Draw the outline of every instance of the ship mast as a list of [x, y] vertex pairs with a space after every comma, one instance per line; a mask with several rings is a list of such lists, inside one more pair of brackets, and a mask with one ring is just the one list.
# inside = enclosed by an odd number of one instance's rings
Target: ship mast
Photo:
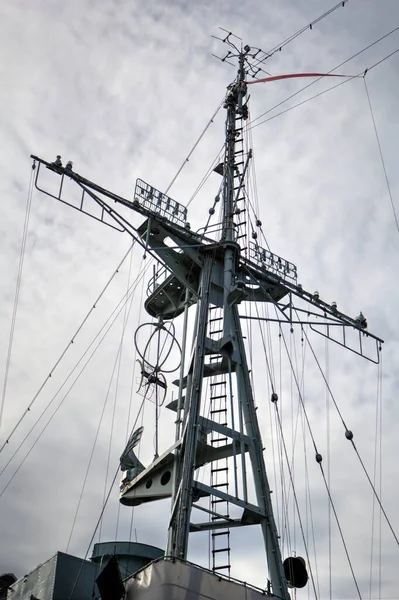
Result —
[[[255, 522], [261, 524], [273, 591], [281, 598], [289, 598], [278, 541], [278, 536], [272, 509], [269, 486], [263, 456], [263, 448], [250, 380], [237, 303], [246, 296], [238, 291], [236, 277], [236, 266], [241, 249], [236, 241], [234, 176], [236, 166], [236, 121], [248, 110], [243, 101], [246, 94], [244, 60], [250, 49], [247, 45], [244, 50], [238, 52], [238, 73], [234, 82], [228, 86], [225, 104], [227, 112], [225, 127], [225, 152], [223, 168], [223, 210], [221, 239], [215, 256], [214, 248], [205, 256], [200, 285], [200, 298], [197, 309], [196, 330], [193, 345], [195, 349], [188, 378], [185, 404], [182, 445], [177, 454], [175, 487], [172, 502], [172, 512], [168, 540], [167, 554], [180, 558], [187, 558], [192, 503], [198, 484], [195, 480], [195, 465], [198, 452], [200, 403], [203, 381], [207, 374], [205, 359], [207, 349], [206, 326], [208, 319], [211, 282], [223, 291], [223, 336], [219, 341], [218, 353], [221, 359], [218, 371], [235, 375], [240, 424], [245, 423], [245, 431], [230, 431], [233, 441], [238, 440], [241, 448], [247, 443], [251, 462], [257, 501]], [[243, 498], [228, 498], [248, 511], [247, 487], [244, 482]], [[246, 473], [241, 471], [239, 479], [246, 482]], [[218, 490], [212, 489], [212, 495], [219, 495]], [[212, 530], [212, 520], [208, 527]]]
[[[243, 129], [236, 124], [248, 117], [246, 76], [259, 70], [258, 49], [236, 48], [229, 33], [224, 40], [232, 48], [223, 60], [238, 59], [238, 72], [232, 84], [228, 86], [225, 101], [226, 115], [224, 161], [214, 170], [222, 176], [222, 221], [219, 240], [192, 231], [188, 221], [187, 208], [138, 178], [133, 201], [126, 199], [77, 174], [69, 161], [64, 168], [60, 157], [51, 163], [32, 155], [36, 169], [35, 184], [37, 189], [119, 231], [128, 233], [160, 264], [149, 283], [145, 309], [156, 320], [149, 323], [154, 335], [167, 334], [174, 338], [174, 327], [166, 328], [178, 315], [184, 315], [183, 347], [179, 378], [174, 382], [178, 387], [178, 397], [167, 406], [176, 413], [176, 434], [174, 443], [145, 468], [135, 455], [134, 449], [142, 435], [142, 428], [133, 433], [121, 458], [122, 479], [120, 490], [120, 503], [131, 506], [166, 498], [171, 499], [166, 556], [186, 560], [190, 535], [210, 531], [213, 536], [223, 535], [226, 529], [261, 526], [273, 597], [289, 600], [287, 577], [292, 585], [297, 584], [283, 566], [263, 453], [263, 448], [241, 326], [241, 318], [253, 318], [238, 311], [242, 302], [270, 303], [275, 309], [277, 317], [265, 319], [290, 326], [308, 326], [325, 337], [378, 364], [382, 341], [367, 331], [367, 323], [361, 312], [355, 319], [337, 310], [337, 305], [324, 302], [317, 293], [309, 293], [298, 284], [296, 266], [261, 247], [257, 241], [248, 241], [245, 255], [239, 243], [242, 209], [238, 205], [243, 199], [244, 176], [253, 152], [249, 149], [245, 165], [237, 146]], [[162, 388], [165, 397], [167, 386], [159, 356], [153, 365], [145, 354], [149, 341], [142, 353], [142, 377], [148, 385]], [[200, 477], [201, 467], [210, 467], [210, 472], [227, 471], [227, 467], [219, 468], [220, 460], [234, 465], [230, 492], [228, 476], [223, 488], [212, 480], [207, 484]], [[205, 388], [223, 383], [225, 408], [205, 411]], [[186, 357], [187, 316], [196, 308], [191, 355]], [[145, 216], [145, 220], [138, 228], [117, 209], [119, 205]], [[49, 171], [60, 180], [58, 192], [44, 186], [41, 177]], [[81, 189], [80, 203], [76, 204], [68, 197], [68, 187], [71, 183]], [[371, 341], [377, 357], [366, 356], [365, 341]], [[349, 332], [354, 333], [355, 345], [349, 346]], [[225, 513], [214, 508], [224, 503], [227, 508]], [[343, 333], [340, 339], [333, 339], [332, 331]], [[232, 507], [240, 516], [230, 516], [228, 507]], [[199, 521], [194, 517], [205, 513], [208, 519]], [[220, 322], [220, 328], [212, 329], [211, 322]], [[221, 413], [226, 414], [226, 420], [215, 417]], [[276, 403], [277, 395], [273, 392], [271, 400]]]

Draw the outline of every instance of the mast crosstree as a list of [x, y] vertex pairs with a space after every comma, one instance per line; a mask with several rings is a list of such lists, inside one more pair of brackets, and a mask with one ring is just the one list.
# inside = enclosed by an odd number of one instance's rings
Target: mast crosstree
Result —
[[[248, 116], [246, 74], [257, 69], [257, 52], [246, 46], [241, 50], [231, 42], [230, 34], [224, 39], [233, 49], [226, 57], [238, 59], [238, 71], [234, 82], [228, 86], [225, 101], [226, 112], [224, 161], [216, 170], [222, 177], [222, 225], [220, 239], [216, 240], [191, 231], [185, 206], [138, 179], [133, 201], [127, 200], [84, 178], [74, 171], [71, 163], [63, 166], [59, 156], [53, 164], [33, 155], [36, 172], [36, 187], [47, 194], [121, 231], [127, 231], [160, 265], [150, 282], [145, 306], [148, 313], [157, 319], [160, 331], [164, 321], [184, 314], [184, 336], [187, 331], [188, 313], [195, 304], [196, 309], [191, 356], [185, 359], [185, 342], [183, 346], [177, 399], [167, 406], [177, 413], [175, 442], [146, 468], [134, 455], [134, 447], [143, 431], [132, 437], [123, 455], [124, 470], [120, 496], [121, 503], [131, 506], [164, 498], [172, 498], [166, 555], [186, 560], [190, 534], [210, 530], [214, 535], [224, 532], [229, 539], [229, 529], [257, 525], [262, 531], [273, 596], [289, 600], [287, 577], [282, 560], [263, 453], [263, 448], [241, 326], [239, 307], [241, 301], [271, 303], [276, 309], [276, 321], [292, 325], [313, 324], [316, 331], [332, 339], [332, 330], [343, 331], [343, 338], [333, 340], [363, 356], [365, 338], [376, 344], [376, 358], [365, 357], [378, 363], [381, 340], [366, 331], [367, 324], [363, 316], [352, 318], [338, 311], [336, 305], [323, 302], [317, 294], [309, 294], [298, 285], [296, 266], [259, 246], [257, 242], [247, 242], [246, 256], [240, 244], [244, 178], [251, 156], [250, 150], [244, 162], [242, 147], [242, 123]], [[204, 411], [206, 385], [214, 386], [223, 381], [223, 408], [212, 406], [208, 417]], [[44, 166], [60, 178], [58, 193], [46, 191], [39, 182], [39, 173]], [[108, 200], [133, 210], [147, 218], [137, 229]], [[82, 190], [79, 204], [69, 201], [64, 183], [68, 178]], [[223, 485], [212, 475], [208, 486], [199, 476], [200, 468], [208, 466], [211, 473], [225, 472]], [[350, 347], [347, 334], [348, 330], [355, 332], [359, 345]], [[157, 365], [155, 375], [145, 374], [157, 386], [159, 370]], [[210, 326], [217, 309], [219, 329]], [[207, 513], [207, 520], [194, 521], [194, 515]], [[232, 478], [227, 469], [227, 464], [234, 465]], [[229, 515], [229, 507], [233, 507], [238, 516]], [[100, 207], [100, 214], [92, 211], [93, 206]], [[306, 302], [306, 311], [300, 308], [300, 302]], [[217, 507], [222, 505], [228, 508], [222, 513]], [[229, 557], [230, 551], [228, 544], [224, 549]], [[219, 396], [215, 391], [211, 399]]]

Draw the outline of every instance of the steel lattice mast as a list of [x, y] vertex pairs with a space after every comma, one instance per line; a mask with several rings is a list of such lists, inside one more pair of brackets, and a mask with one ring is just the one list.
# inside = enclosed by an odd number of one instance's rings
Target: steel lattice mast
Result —
[[[347, 331], [354, 331], [359, 340], [358, 348], [349, 348], [364, 357], [365, 338], [376, 344], [378, 362], [381, 340], [365, 331], [367, 324], [361, 312], [356, 319], [338, 311], [336, 305], [323, 302], [318, 295], [307, 292], [298, 284], [295, 265], [273, 254], [255, 242], [249, 242], [250, 256], [244, 256], [237, 239], [238, 199], [251, 151], [242, 173], [237, 162], [237, 120], [247, 118], [248, 108], [245, 102], [247, 73], [253, 73], [251, 61], [257, 53], [247, 46], [240, 50], [229, 42], [230, 33], [225, 39], [233, 48], [225, 58], [238, 58], [238, 73], [233, 83], [227, 87], [224, 162], [219, 171], [223, 178], [223, 202], [221, 235], [218, 241], [192, 231], [188, 223], [186, 207], [138, 179], [133, 201], [127, 200], [86, 179], [74, 171], [71, 163], [63, 166], [59, 156], [53, 164], [34, 156], [34, 166], [38, 165], [35, 184], [39, 190], [119, 231], [126, 231], [162, 265], [150, 282], [145, 306], [148, 313], [157, 320], [157, 327], [162, 328], [164, 322], [184, 313], [185, 337], [189, 312], [196, 306], [192, 352], [186, 366], [183, 359], [178, 385], [178, 398], [167, 406], [177, 413], [175, 442], [146, 468], [140, 463], [133, 451], [143, 431], [133, 432], [123, 456], [123, 473], [120, 498], [122, 503], [131, 506], [171, 497], [171, 511], [168, 529], [167, 555], [181, 559], [187, 558], [189, 536], [197, 532], [217, 530], [221, 522], [213, 520], [214, 512], [196, 504], [200, 499], [214, 497], [241, 510], [241, 518], [224, 517], [229, 528], [259, 525], [262, 530], [273, 595], [284, 600], [289, 600], [286, 577], [281, 557], [264, 459], [262, 442], [250, 379], [238, 307], [242, 301], [272, 303], [280, 315], [273, 320], [283, 324], [325, 327], [325, 332], [314, 330], [331, 339], [331, 329], [343, 330], [343, 341], [333, 340], [348, 348]], [[236, 422], [221, 423], [204, 415], [204, 384], [209, 378], [224, 374], [231, 382], [230, 391]], [[235, 493], [224, 492], [199, 480], [199, 468], [227, 458], [235, 461]], [[58, 193], [47, 192], [38, 181], [42, 166], [61, 178]], [[219, 337], [211, 339], [209, 331], [210, 311], [215, 308], [221, 311], [223, 325]], [[115, 208], [115, 203], [134, 210], [146, 218], [138, 229]], [[77, 205], [68, 200], [66, 185], [69, 179], [82, 190], [81, 202]], [[157, 365], [152, 373], [143, 368], [144, 376], [155, 385], [161, 385], [160, 370]], [[207, 442], [212, 433], [219, 433], [227, 443], [214, 447]], [[193, 520], [195, 506], [208, 513], [208, 520], [201, 522]], [[250, 478], [253, 484], [256, 501], [251, 500], [248, 488]], [[94, 216], [89, 203], [101, 207], [101, 213]], [[306, 302], [306, 311], [300, 308], [301, 303]]]
[[[223, 289], [223, 337], [220, 341], [219, 352], [222, 358], [220, 369], [235, 374], [241, 422], [245, 423], [246, 432], [233, 432], [236, 436], [244, 435], [250, 442], [249, 450], [259, 511], [258, 520], [262, 528], [273, 591], [283, 598], [289, 598], [278, 542], [278, 537], [271, 504], [270, 493], [263, 456], [262, 442], [254, 403], [237, 305], [232, 296], [237, 291], [235, 266], [240, 249], [235, 239], [234, 204], [234, 187], [236, 120], [243, 112], [243, 99], [246, 93], [244, 62], [249, 47], [238, 54], [239, 69], [236, 79], [228, 88], [225, 104], [227, 110], [225, 144], [225, 157], [223, 169], [223, 225], [220, 245], [220, 258], [215, 263], [214, 252], [205, 257], [200, 286], [200, 299], [198, 303], [194, 346], [195, 350], [187, 382], [182, 442], [176, 465], [176, 480], [168, 542], [167, 553], [180, 558], [185, 558], [187, 554], [193, 493], [196, 486], [194, 473], [198, 443], [198, 427], [202, 387], [205, 372], [206, 330], [212, 275], [219, 277], [218, 287]], [[245, 497], [243, 505], [249, 501]]]

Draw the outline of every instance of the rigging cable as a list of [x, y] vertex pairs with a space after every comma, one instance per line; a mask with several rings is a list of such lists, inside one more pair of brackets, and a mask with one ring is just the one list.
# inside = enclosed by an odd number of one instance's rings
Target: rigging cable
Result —
[[[129, 434], [131, 430], [130, 423], [133, 398], [134, 387], [136, 371], [137, 359], [137, 349], [135, 348], [134, 360], [130, 385], [128, 413], [126, 421], [125, 444], [127, 444], [129, 438]], [[144, 289], [144, 278], [142, 278], [142, 284], [141, 289], [138, 316], [137, 320], [140, 324], [143, 303]], [[118, 535], [120, 512], [120, 503], [118, 503], [118, 508], [117, 521], [115, 535], [115, 539], [118, 539]], [[129, 541], [131, 541], [131, 535], [133, 526], [134, 506], [131, 515], [130, 532]], [[132, 263], [132, 255], [131, 257], [131, 265]], [[129, 280], [130, 283], [130, 277]]]
[[394, 538], [398, 546], [399, 544], [399, 540], [388, 517], [388, 516], [384, 509], [380, 498], [375, 487], [372, 482], [367, 470], [361, 457], [353, 440], [353, 434], [348, 428], [340, 411], [337, 403], [330, 387], [321, 368], [320, 364], [314, 351], [312, 346], [308, 339], [308, 343], [317, 365], [328, 389], [328, 391], [335, 407], [343, 425], [345, 429], [345, 436], [351, 443], [366, 476], [377, 501]]
[[94, 440], [88, 462], [79, 497], [73, 520], [67, 544], [65, 552], [68, 553], [76, 522], [82, 500], [88, 477], [93, 457], [98, 438], [106, 407], [109, 398], [109, 394], [110, 388], [108, 388], [103, 405]]
[[[103, 405], [100, 417], [91, 451], [87, 467], [82, 486], [71, 529], [66, 549], [66, 553], [68, 553], [69, 548], [77, 518], [81, 503], [83, 495], [92, 461], [100, 430], [103, 419], [110, 394], [110, 390], [112, 381], [116, 366], [117, 359], [116, 359], [111, 376], [109, 384]], [[132, 299], [134, 296], [132, 294]], [[127, 304], [125, 304], [126, 309]]]
[[284, 452], [285, 458], [293, 492], [293, 496], [296, 509], [298, 515], [298, 519], [299, 523], [304, 544], [305, 552], [307, 557], [310, 574], [315, 597], [317, 600], [317, 593], [310, 560], [309, 554], [308, 547], [301, 517], [297, 495], [295, 490], [292, 471], [291, 467], [289, 463], [289, 458], [285, 442], [280, 415], [278, 408], [277, 403], [275, 403], [275, 411], [277, 416], [277, 420], [279, 425], [280, 431]]
[[[110, 321], [111, 322], [107, 329], [95, 348], [73, 382], [68, 390], [65, 394], [42, 430], [6, 485], [0, 493], [0, 497], [2, 496], [14, 478], [36, 444], [56, 414], [85, 369], [95, 353], [107, 335], [119, 316], [124, 306], [119, 307], [124, 298], [126, 302], [129, 298], [125, 295], [111, 314], [100, 330], [93, 339], [89, 346], [72, 369], [68, 376], [61, 385], [48, 404], [41, 413], [36, 421], [17, 448], [0, 473], [0, 477], [12, 461], [31, 433], [55, 400], [57, 396], [68, 380], [72, 375], [95, 342]], [[145, 266], [141, 274], [138, 275], [129, 292], [134, 291], [136, 285], [145, 272]], [[116, 312], [115, 316], [112, 315]]]
[[293, 373], [297, 388], [299, 397], [311, 437], [316, 454], [316, 459], [319, 465], [328, 496], [335, 518], [340, 535], [351, 572], [354, 583], [360, 599], [362, 598], [349, 554], [348, 550], [340, 523], [331, 494], [321, 461], [317, 460], [317, 457], [322, 457], [318, 452], [316, 444], [305, 407], [303, 398], [299, 387], [299, 383], [296, 378], [291, 358], [289, 354], [285, 338], [280, 325], [280, 329], [289, 362]]
[[9, 371], [11, 360], [16, 320], [18, 308], [20, 291], [25, 254], [29, 223], [32, 200], [33, 192], [33, 184], [35, 164], [32, 164], [29, 186], [28, 190], [26, 206], [21, 245], [17, 277], [13, 309], [10, 331], [3, 384], [0, 406], [0, 432], [2, 423], [8, 380]]
[[[114, 485], [118, 475], [119, 469], [119, 463], [116, 470], [116, 471], [101, 509], [100, 514], [88, 546], [84, 557], [81, 561], [81, 566], [76, 577], [72, 590], [67, 600], [71, 600], [82, 572], [83, 568], [96, 534], [102, 520], [105, 509], [107, 505]], [[143, 408], [144, 402], [145, 400], [143, 399], [136, 418], [133, 428], [134, 429], [137, 423], [140, 414]]]
[[305, 104], [310, 101], [323, 95], [328, 92], [333, 90], [353, 80], [365, 75], [367, 73], [373, 68], [374, 68], [398, 52], [399, 52], [399, 48], [394, 51], [370, 67], [366, 68], [366, 70], [358, 73], [358, 74], [348, 78], [343, 81], [304, 100], [278, 113], [251, 127], [254, 128], [269, 121], [282, 115], [296, 108]]
[[[326, 438], [327, 452], [327, 481], [329, 489], [331, 488], [331, 461], [330, 418], [330, 397], [328, 391], [328, 387], [326, 387], [326, 396], [325, 400], [326, 404], [326, 422], [327, 434]], [[330, 600], [332, 600], [332, 566], [331, 561], [332, 557], [331, 550], [331, 505], [329, 501], [327, 505], [328, 517], [328, 579], [330, 596]], [[326, 366], [325, 365], [326, 375], [326, 380], [329, 385], [330, 377], [330, 362], [328, 342], [328, 337], [324, 341], [324, 346]]]
[[[382, 424], [383, 420], [382, 389], [383, 384], [382, 367], [382, 356], [381, 359], [381, 365], [379, 386], [380, 396], [380, 408], [379, 431], [379, 484], [380, 496], [382, 499], [382, 439], [383, 431]], [[379, 517], [379, 575], [378, 579], [379, 585], [379, 600], [381, 600], [382, 574], [382, 514], [380, 510]]]
[[121, 267], [132, 249], [134, 242], [134, 240], [131, 246], [122, 259], [106, 284], [98, 296], [73, 335], [70, 342], [67, 345], [53, 366], [50, 370], [49, 374], [45, 379], [35, 394], [28, 406], [18, 420], [0, 448], [0, 454], [5, 447], [10, 441], [12, 437], [26, 416], [31, 410], [35, 402], [47, 383], [73, 343], [99, 302], [102, 298], [115, 276], [118, 274]]
[[[382, 372], [381, 365], [379, 362], [378, 366], [377, 379], [377, 395], [375, 419], [374, 444], [374, 453], [373, 476], [373, 483], [376, 487], [377, 467], [378, 445], [379, 437], [379, 427], [378, 429], [380, 414], [380, 409], [382, 400], [380, 392], [381, 376]], [[373, 572], [374, 546], [375, 515], [375, 497], [373, 494], [372, 511], [371, 538], [370, 559], [370, 568], [369, 591], [369, 598], [371, 599], [372, 594]], [[380, 536], [379, 541], [381, 541], [381, 529], [379, 533]], [[378, 598], [382, 598], [380, 594]], [[381, 495], [381, 488], [380, 490], [380, 497]]]
[[399, 234], [399, 224], [397, 215], [394, 203], [390, 184], [388, 176], [385, 162], [380, 141], [376, 123], [369, 93], [365, 76], [363, 79], [366, 93], [372, 121], [378, 147], [385, 178], [386, 183], [389, 196], [396, 225], [397, 230]]
[[[111, 456], [112, 444], [115, 420], [116, 407], [118, 395], [120, 371], [121, 362], [123, 351], [123, 346], [125, 333], [128, 319], [130, 315], [134, 297], [134, 292], [131, 296], [129, 309], [127, 302], [125, 303], [124, 310], [121, 336], [117, 354], [111, 376], [107, 393], [109, 395], [113, 377], [114, 377], [115, 369], [117, 373], [112, 416], [111, 427], [108, 451], [107, 464], [105, 476], [103, 502], [105, 501], [106, 487], [108, 476]], [[126, 293], [127, 296], [130, 287], [130, 283], [132, 263], [132, 254], [131, 252]], [[101, 542], [102, 525], [103, 521], [101, 520], [99, 531], [99, 542]]]
[[194, 192], [189, 199], [186, 205], [187, 209], [196, 196], [202, 188], [209, 177], [214, 170], [214, 169], [220, 162], [220, 157], [223, 149], [223, 145], [221, 149], [218, 153], [200, 182]]
[[[306, 554], [308, 561], [311, 578], [316, 599], [317, 597], [317, 593], [310, 561], [307, 544], [304, 531], [301, 515], [300, 516], [299, 504], [294, 484], [293, 475], [284, 438], [282, 424], [282, 420], [277, 406], [277, 402], [275, 402], [275, 412], [279, 428], [280, 437], [283, 450], [293, 493], [293, 496], [303, 540]], [[272, 377], [267, 358], [267, 353], [265, 340], [263, 331], [261, 326], [260, 328], [261, 336], [266, 362], [268, 368], [269, 376], [273, 391], [273, 395], [275, 392], [275, 383]], [[288, 498], [286, 502], [285, 514], [288, 515]], [[290, 539], [289, 530], [287, 531], [288, 537]], [[289, 540], [289, 548], [291, 544]]]
[[[306, 410], [303, 397], [302, 396], [298, 381], [295, 375], [295, 371], [293, 367], [292, 360], [289, 354], [287, 344], [280, 323], [279, 328], [281, 333], [291, 370], [293, 372], [294, 378], [298, 392], [298, 396], [300, 401], [316, 455], [316, 459], [319, 465], [330, 502], [331, 502], [332, 507], [337, 524], [341, 539], [353, 579], [360, 599], [361, 596], [357, 581], [342, 530], [333, 502], [321, 462], [318, 457], [322, 458], [318, 451], [314, 436]], [[258, 282], [257, 283], [264, 291], [266, 296], [270, 298], [273, 301], [276, 313], [278, 308], [277, 303], [272, 299], [262, 283]], [[250, 278], [254, 279], [249, 269], [247, 271]], [[301, 523], [299, 511], [299, 506], [298, 508], [298, 516]], [[308, 339], [308, 343], [311, 349], [311, 347]], [[304, 542], [305, 543], [304, 533], [303, 535]], [[325, 380], [323, 371], [322, 374]], [[313, 574], [312, 576], [312, 582], [313, 580]]]
[[165, 191], [165, 194], [167, 194], [179, 176], [185, 166], [198, 146], [208, 129], [214, 121], [214, 119], [218, 113], [224, 102], [224, 96], [217, 108], [213, 114], [203, 130], [192, 148], [185, 159]]
[[[253, 129], [258, 126], [304, 103], [302, 102], [297, 104], [277, 114], [272, 117], [254, 125], [252, 124], [254, 123], [274, 110], [302, 92], [322, 79], [322, 77], [319, 77], [275, 105], [254, 119], [252, 121], [249, 129]], [[350, 57], [326, 73], [328, 74], [332, 73], [339, 68], [349, 62], [375, 45], [399, 30], [399, 26], [393, 29]], [[351, 80], [350, 78], [333, 86], [321, 93], [329, 91]], [[378, 62], [367, 70], [370, 70], [394, 54], [397, 51], [395, 51]], [[320, 93], [306, 100], [306, 102], [321, 95]], [[363, 71], [356, 76], [362, 75]]]
[[[331, 457], [330, 426], [330, 406], [328, 388], [327, 386], [325, 390], [326, 416], [326, 423], [327, 433], [326, 437], [327, 453], [327, 480], [329, 488], [331, 487]], [[332, 557], [331, 534], [331, 505], [329, 502], [327, 507], [328, 511], [328, 552], [329, 574], [329, 598], [332, 600]], [[329, 348], [328, 344], [329, 342], [328, 338], [325, 338], [325, 360], [326, 364], [325, 368], [326, 376], [326, 380], [329, 385], [330, 375], [329, 362]]]
[[312, 30], [314, 25], [319, 22], [339, 8], [344, 7], [348, 0], [342, 0], [324, 13], [308, 24], [287, 38], [281, 43], [275, 46], [270, 50], [265, 53], [265, 58], [258, 59], [255, 63], [255, 67], [266, 59], [272, 57], [276, 53], [281, 51], [283, 47], [284, 47], [308, 30]]
[[[306, 506], [308, 511], [309, 509], [312, 536], [315, 570], [317, 586], [319, 597], [321, 597], [320, 590], [320, 586], [315, 537], [315, 531], [313, 515], [313, 510], [309, 476], [308, 457], [306, 439], [306, 426], [303, 413], [301, 412], [302, 433], [305, 469], [306, 499]], [[302, 361], [303, 368], [302, 373], [302, 385], [301, 385], [303, 397], [305, 398], [305, 363], [307, 354], [306, 353], [307, 346], [306, 341], [303, 336], [303, 326], [301, 326], [301, 334], [302, 352], [303, 356]]]

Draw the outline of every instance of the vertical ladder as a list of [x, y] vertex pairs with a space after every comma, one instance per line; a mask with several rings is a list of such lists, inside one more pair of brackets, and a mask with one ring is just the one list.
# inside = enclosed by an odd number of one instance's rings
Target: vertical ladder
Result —
[[[212, 523], [223, 523], [226, 527], [219, 528], [211, 531], [212, 570], [230, 576], [231, 565], [230, 560], [230, 531], [225, 520], [229, 518], [229, 502], [211, 495], [210, 500], [210, 510], [215, 514], [211, 514]], [[210, 419], [219, 424], [228, 426], [228, 389], [226, 375], [220, 375], [209, 378]], [[210, 487], [229, 493], [229, 481], [228, 458], [211, 462]], [[221, 309], [213, 305], [209, 310], [208, 334], [211, 339], [219, 339], [223, 331], [223, 318]], [[228, 438], [212, 431], [210, 442], [213, 447], [220, 447], [228, 444]], [[218, 362], [222, 359], [218, 353], [209, 357], [209, 363]]]
[[236, 199], [237, 193], [240, 192], [234, 205], [235, 217], [234, 219], [236, 227], [236, 240], [240, 246], [242, 251], [246, 256], [247, 252], [247, 211], [245, 195], [245, 188], [243, 184], [240, 190], [240, 183], [245, 163], [244, 140], [244, 119], [240, 116], [236, 116], [236, 132], [235, 155], [234, 182], [234, 198]]

